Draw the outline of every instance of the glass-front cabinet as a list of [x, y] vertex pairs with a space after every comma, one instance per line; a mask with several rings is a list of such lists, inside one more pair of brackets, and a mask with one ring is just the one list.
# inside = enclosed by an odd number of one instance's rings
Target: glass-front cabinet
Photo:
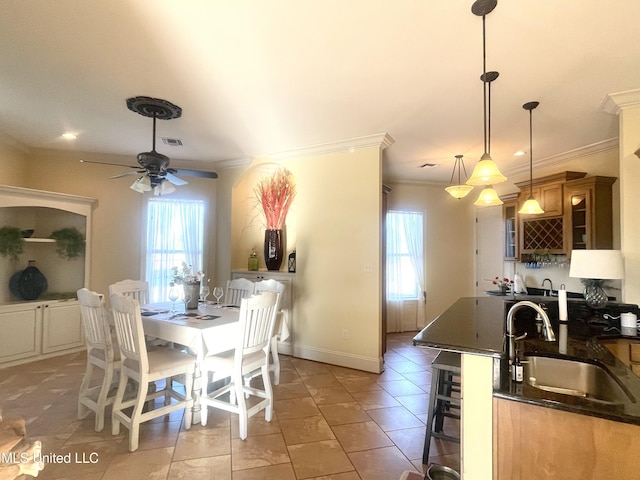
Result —
[[568, 227], [566, 231], [567, 253], [575, 249], [613, 249], [612, 193], [612, 185], [616, 181], [615, 177], [594, 176], [567, 182], [565, 186], [565, 208], [568, 217], [566, 220]]
[[518, 234], [517, 230], [518, 226], [517, 221], [517, 200], [513, 200], [505, 201], [503, 204], [504, 238], [504, 260], [509, 261], [515, 261], [518, 257]]

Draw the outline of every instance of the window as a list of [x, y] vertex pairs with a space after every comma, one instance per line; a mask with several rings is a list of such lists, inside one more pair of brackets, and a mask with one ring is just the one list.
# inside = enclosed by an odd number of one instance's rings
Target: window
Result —
[[203, 269], [204, 232], [205, 202], [200, 200], [150, 198], [147, 205], [146, 254], [145, 278], [149, 285], [150, 302], [160, 302], [167, 301], [171, 274], [171, 269], [175, 266], [179, 266], [184, 262], [192, 267], [195, 272]]
[[423, 271], [423, 213], [417, 212], [389, 211], [386, 216], [387, 268], [387, 300], [412, 300], [421, 298]]

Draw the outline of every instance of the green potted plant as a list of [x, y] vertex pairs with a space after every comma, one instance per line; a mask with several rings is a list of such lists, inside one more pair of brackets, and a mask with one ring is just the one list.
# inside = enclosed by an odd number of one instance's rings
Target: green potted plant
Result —
[[56, 241], [57, 245], [57, 250], [56, 250], [60, 257], [70, 260], [79, 257], [84, 252], [85, 244], [85, 239], [81, 232], [74, 227], [67, 228], [62, 228], [51, 233], [50, 237]]
[[23, 253], [24, 245], [24, 239], [20, 229], [16, 227], [4, 226], [0, 228], [0, 255], [13, 261], [18, 261], [19, 255]]

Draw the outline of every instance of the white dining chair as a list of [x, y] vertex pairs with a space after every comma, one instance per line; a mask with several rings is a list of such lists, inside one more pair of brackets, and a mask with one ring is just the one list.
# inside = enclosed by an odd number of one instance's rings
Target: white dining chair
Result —
[[[265, 409], [265, 421], [271, 421], [273, 410], [273, 392], [269, 376], [269, 349], [276, 316], [279, 294], [275, 292], [264, 292], [241, 300], [237, 335], [235, 349], [218, 354], [205, 356], [200, 365], [203, 378], [208, 378], [209, 372], [214, 372], [216, 378], [229, 378], [230, 383], [208, 394], [207, 383], [203, 382], [201, 397], [201, 425], [207, 426], [207, 407], [210, 406], [237, 414], [239, 418], [239, 432], [241, 440], [247, 439], [248, 418]], [[243, 379], [257, 370], [261, 371], [263, 390], [245, 385]], [[248, 408], [245, 394], [263, 399]]]
[[[189, 429], [191, 425], [193, 400], [191, 395], [196, 359], [187, 353], [173, 349], [159, 349], [148, 352], [145, 344], [143, 326], [138, 300], [115, 294], [110, 296], [113, 315], [122, 362], [120, 379], [113, 407], [112, 418], [112, 435], [118, 435], [121, 423], [129, 429], [129, 451], [135, 451], [138, 447], [140, 424], [147, 421], [181, 409], [185, 410], [185, 428]], [[134, 399], [124, 400], [124, 395], [129, 379], [137, 384], [137, 394]], [[171, 378], [180, 375], [184, 375], [184, 394], [173, 389]], [[144, 403], [159, 397], [165, 397], [164, 405], [156, 408], [150, 408], [143, 412]], [[153, 382], [165, 379], [165, 389], [149, 393], [149, 382]], [[133, 406], [130, 414], [128, 408]]]
[[136, 299], [140, 305], [145, 305], [149, 303], [149, 283], [143, 280], [138, 280], [126, 279], [109, 285], [109, 294], [111, 295], [115, 294], [127, 296]]
[[239, 278], [227, 281], [224, 299], [224, 304], [232, 306], [239, 306], [242, 299], [248, 297], [254, 293], [255, 283], [245, 278]]
[[[135, 299], [141, 306], [144, 305], [149, 304], [149, 283], [143, 280], [137, 280], [127, 279], [109, 285], [109, 294], [112, 295], [114, 294], [121, 295]], [[149, 347], [163, 346], [173, 347], [175, 346], [166, 341], [151, 337], [146, 337], [146, 342]]]
[[279, 301], [273, 335], [271, 341], [270, 351], [273, 363], [270, 364], [270, 369], [274, 374], [274, 384], [279, 386], [280, 376], [280, 364], [278, 352], [278, 343], [279, 337], [283, 324], [286, 324], [287, 319], [284, 311], [280, 309], [280, 303], [283, 297], [286, 285], [273, 279], [268, 279], [255, 282], [254, 289], [255, 293], [260, 293], [264, 291], [271, 291], [279, 293]]
[[[87, 363], [84, 376], [78, 393], [78, 419], [86, 418], [90, 411], [95, 412], [95, 431], [102, 431], [104, 427], [104, 419], [106, 407], [114, 402], [115, 394], [109, 395], [114, 379], [114, 375], [120, 371], [120, 354], [117, 345], [114, 347], [104, 302], [104, 295], [82, 288], [77, 291], [77, 297], [79, 302], [86, 346]], [[103, 371], [101, 383], [91, 386], [94, 375], [94, 368], [98, 368]]]

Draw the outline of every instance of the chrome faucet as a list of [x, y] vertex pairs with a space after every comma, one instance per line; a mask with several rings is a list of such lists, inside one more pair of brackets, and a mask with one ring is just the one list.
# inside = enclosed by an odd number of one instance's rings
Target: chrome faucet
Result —
[[[549, 291], [549, 296], [552, 296], [553, 289], [552, 282], [549, 278], [545, 278], [542, 282], [541, 286], [544, 290], [544, 283], [548, 281], [550, 286]], [[545, 291], [544, 296], [546, 296], [546, 292]]]
[[514, 330], [514, 317], [516, 312], [522, 308], [529, 307], [535, 310], [542, 319], [543, 323], [543, 327], [542, 331], [545, 341], [552, 342], [556, 340], [549, 318], [545, 310], [536, 303], [529, 301], [521, 301], [514, 304], [508, 311], [506, 319], [506, 334], [508, 341], [508, 353], [510, 363], [515, 359], [515, 342], [526, 337], [526, 333], [517, 338]]

